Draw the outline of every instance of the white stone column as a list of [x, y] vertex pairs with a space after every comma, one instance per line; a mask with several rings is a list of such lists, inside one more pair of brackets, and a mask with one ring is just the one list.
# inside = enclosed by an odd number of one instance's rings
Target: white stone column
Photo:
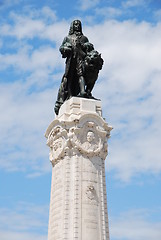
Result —
[[73, 97], [61, 106], [58, 117], [50, 124], [46, 132], [47, 144], [50, 148], [50, 160], [52, 163], [52, 174], [51, 193], [49, 219], [48, 240], [109, 240], [109, 233], [107, 207], [105, 172], [105, 161], [108, 151], [107, 139], [110, 137], [110, 132], [112, 128], [106, 123], [102, 117], [101, 101], [93, 100], [82, 98]]

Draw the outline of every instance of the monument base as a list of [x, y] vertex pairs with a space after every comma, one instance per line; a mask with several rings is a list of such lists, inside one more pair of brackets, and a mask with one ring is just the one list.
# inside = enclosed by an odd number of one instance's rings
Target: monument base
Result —
[[53, 122], [49, 126], [46, 132], [47, 143], [50, 148], [50, 160], [52, 163], [52, 173], [51, 194], [49, 220], [48, 240], [58, 240], [62, 239], [71, 240], [109, 240], [109, 233], [107, 207], [106, 192], [105, 169], [105, 163], [104, 161], [107, 155], [107, 139], [109, 138], [112, 127], [108, 126], [102, 117], [101, 101], [73, 97], [62, 105], [60, 109], [59, 114]]

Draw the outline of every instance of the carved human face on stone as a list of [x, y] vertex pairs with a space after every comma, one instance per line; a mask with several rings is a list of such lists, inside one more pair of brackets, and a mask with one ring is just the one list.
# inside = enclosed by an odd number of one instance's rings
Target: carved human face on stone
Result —
[[94, 133], [91, 131], [90, 130], [87, 134], [87, 141], [91, 143], [95, 138]]
[[73, 30], [77, 32], [80, 32], [81, 30], [81, 22], [79, 20], [75, 20], [73, 23]]

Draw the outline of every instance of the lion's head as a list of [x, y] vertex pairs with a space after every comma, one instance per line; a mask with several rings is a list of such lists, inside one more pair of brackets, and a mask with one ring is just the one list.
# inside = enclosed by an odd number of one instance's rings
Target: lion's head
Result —
[[101, 59], [101, 54], [100, 54], [95, 50], [91, 50], [93, 51], [88, 52], [85, 58], [84, 62], [86, 70], [92, 71], [95, 70], [93, 71], [98, 71], [102, 69], [103, 61], [102, 57]]

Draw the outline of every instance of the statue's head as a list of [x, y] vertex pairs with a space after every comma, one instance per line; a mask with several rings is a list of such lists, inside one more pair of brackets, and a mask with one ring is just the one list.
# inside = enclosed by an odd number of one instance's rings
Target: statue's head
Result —
[[86, 70], [90, 68], [90, 69], [94, 69], [101, 70], [103, 65], [103, 60], [101, 56], [101, 54], [99, 54], [96, 50], [92, 50], [92, 51], [87, 52], [87, 54], [85, 58], [85, 66]]
[[80, 20], [74, 20], [71, 24], [70, 26], [69, 35], [73, 34], [74, 32], [78, 32], [82, 34], [82, 25]]

